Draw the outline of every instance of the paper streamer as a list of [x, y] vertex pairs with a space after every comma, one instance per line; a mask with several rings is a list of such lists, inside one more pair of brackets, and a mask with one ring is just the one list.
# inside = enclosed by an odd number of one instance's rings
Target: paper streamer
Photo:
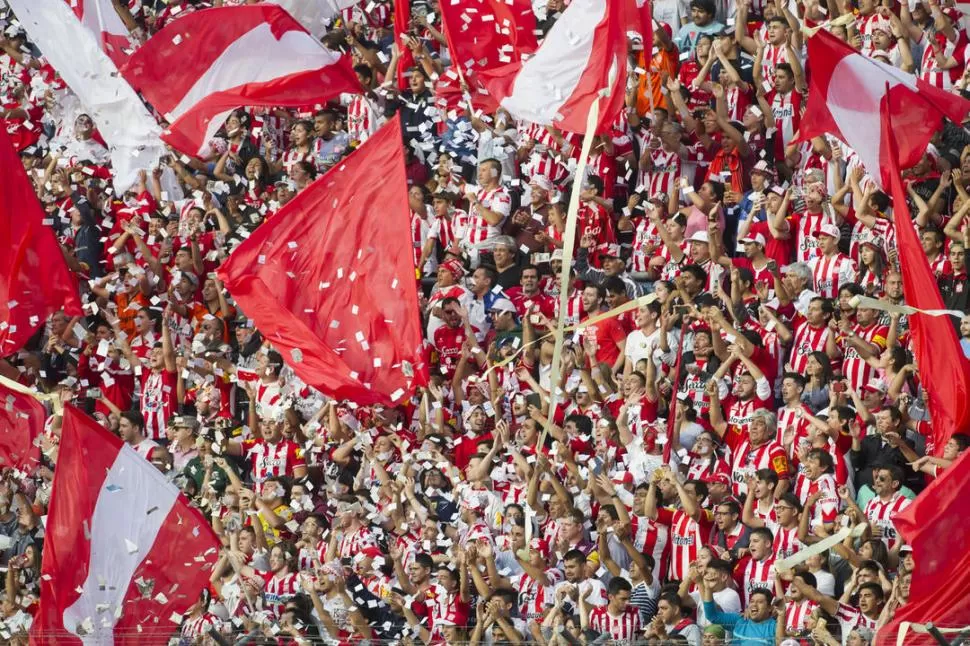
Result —
[[888, 301], [876, 299], [869, 297], [856, 295], [849, 300], [849, 303], [854, 309], [860, 306], [864, 307], [904, 315], [913, 315], [919, 313], [935, 317], [944, 316], [951, 316], [961, 319], [967, 314], [957, 310], [920, 309], [905, 305], [898, 305], [890, 303]]
[[835, 534], [824, 539], [823, 540], [795, 553], [795, 554], [787, 558], [775, 562], [775, 566], [776, 570], [784, 570], [791, 569], [795, 566], [805, 561], [812, 556], [822, 553], [840, 543], [847, 537], [851, 535], [855, 538], [861, 536], [867, 526], [864, 524], [860, 524], [852, 528], [845, 527]]

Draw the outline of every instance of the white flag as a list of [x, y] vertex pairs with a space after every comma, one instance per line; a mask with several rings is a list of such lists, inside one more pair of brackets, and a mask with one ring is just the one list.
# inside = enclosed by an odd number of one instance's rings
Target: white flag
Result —
[[357, 4], [362, 0], [269, 0], [284, 8], [288, 13], [305, 27], [315, 38], [321, 38], [325, 33], [332, 20], [344, 10]]

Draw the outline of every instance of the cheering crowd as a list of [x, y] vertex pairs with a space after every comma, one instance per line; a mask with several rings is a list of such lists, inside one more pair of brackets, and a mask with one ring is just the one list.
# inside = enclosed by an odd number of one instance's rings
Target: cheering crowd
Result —
[[[208, 587], [172, 635], [180, 643], [401, 644], [867, 644], [908, 600], [915, 557], [895, 529], [893, 517], [970, 446], [970, 435], [954, 434], [938, 458], [906, 313], [890, 202], [850, 148], [834, 137], [797, 138], [810, 67], [803, 28], [822, 24], [854, 48], [953, 93], [965, 93], [969, 41], [959, 9], [934, 0], [905, 3], [829, 0], [653, 0], [653, 52], [634, 37], [625, 109], [609, 131], [595, 135], [585, 176], [576, 176], [582, 136], [473, 109], [441, 91], [454, 80], [435, 2], [412, 1], [410, 31], [395, 43], [390, 2], [376, 0], [344, 10], [322, 41], [352, 55], [364, 93], [300, 110], [237, 108], [199, 158], [175, 150], [125, 191], [114, 191], [107, 149], [94, 124], [8, 11], [0, 21], [0, 113], [83, 293], [86, 317], [55, 314], [23, 350], [0, 360], [0, 375], [83, 408], [169, 477], [206, 517], [224, 545]], [[397, 114], [405, 136], [412, 246], [432, 380], [397, 408], [331, 400], [304, 382], [234, 301], [215, 273], [234, 247]], [[917, 165], [904, 171], [911, 212], [946, 305], [969, 357], [970, 134], [948, 121]], [[57, 462], [61, 417], [52, 406], [34, 470], [4, 469], [0, 486], [0, 560], [6, 572], [0, 639], [24, 644], [37, 605], [47, 506]], [[251, 1], [116, 1], [132, 29], [132, 47], [190, 11]], [[563, 259], [569, 195], [579, 191], [575, 258]], [[548, 32], [569, 2], [533, 2], [540, 37]], [[789, 559], [845, 528], [856, 529], [833, 547], [791, 565]], [[559, 372], [552, 373], [557, 318], [568, 326]], [[560, 308], [560, 273], [568, 272], [566, 310]]]

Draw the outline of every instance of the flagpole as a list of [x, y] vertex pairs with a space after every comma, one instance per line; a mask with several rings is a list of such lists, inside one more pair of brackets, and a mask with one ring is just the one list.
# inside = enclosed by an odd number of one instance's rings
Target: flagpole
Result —
[[569, 294], [569, 276], [574, 251], [581, 186], [584, 176], [599, 117], [599, 106], [600, 96], [598, 95], [592, 104], [587, 117], [586, 127], [571, 193], [563, 240], [563, 258], [560, 273], [559, 313], [554, 334], [555, 342], [550, 374], [551, 384], [549, 407], [544, 428], [535, 448], [540, 452], [544, 446], [553, 421], [557, 403], [560, 398], [558, 385], [564, 339], [565, 323]]

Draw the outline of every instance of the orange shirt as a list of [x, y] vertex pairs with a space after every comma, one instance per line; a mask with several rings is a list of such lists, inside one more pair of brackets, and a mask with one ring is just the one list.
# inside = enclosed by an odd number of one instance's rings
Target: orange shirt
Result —
[[[637, 95], [637, 111], [642, 117], [651, 111], [651, 101], [648, 92], [653, 94], [653, 107], [669, 109], [666, 97], [661, 91], [667, 78], [677, 76], [678, 54], [676, 49], [670, 52], [659, 47], [657, 53], [652, 57], [647, 73], [640, 77]], [[647, 69], [645, 63], [645, 53], [640, 53], [638, 60], [638, 66], [643, 69]]]
[[150, 306], [150, 302], [141, 291], [136, 291], [134, 297], [129, 297], [127, 293], [120, 292], [115, 295], [114, 300], [117, 307], [117, 314], [119, 321], [119, 328], [124, 331], [128, 338], [132, 338], [137, 335], [137, 330], [135, 321], [135, 317], [139, 310]]

